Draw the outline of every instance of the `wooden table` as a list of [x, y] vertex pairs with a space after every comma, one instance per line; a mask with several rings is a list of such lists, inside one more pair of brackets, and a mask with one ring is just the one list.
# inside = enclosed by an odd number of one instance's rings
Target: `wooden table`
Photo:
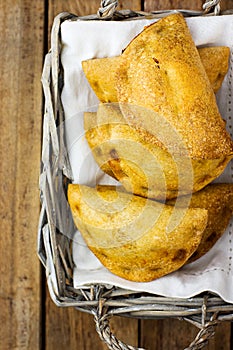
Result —
[[[1, 158], [0, 177], [1, 191], [0, 214], [1, 224], [0, 247], [0, 269], [1, 273], [0, 292], [1, 311], [0, 342], [0, 350], [26, 349], [30, 350], [97, 349], [106, 349], [96, 333], [92, 316], [70, 309], [57, 308], [51, 300], [46, 285], [45, 273], [41, 266], [37, 257], [37, 229], [40, 206], [39, 199], [38, 181], [40, 162], [43, 100], [40, 79], [44, 56], [49, 47], [48, 39], [53, 18], [60, 12], [67, 11], [80, 15], [96, 13], [101, 0], [20, 0], [0, 0], [0, 74], [1, 78], [0, 93], [0, 110]], [[113, 332], [122, 340], [133, 345], [159, 350], [182, 349], [189, 344], [197, 332], [196, 328], [184, 322], [176, 320], [146, 320], [140, 321], [132, 319], [114, 318], [111, 322]], [[201, 9], [202, 0], [176, 0], [121, 0], [118, 7], [145, 11], [172, 8], [184, 8]], [[231, 323], [224, 323], [217, 327], [215, 339], [211, 340], [207, 349], [226, 350], [232, 349], [231, 338]], [[233, 8], [233, 0], [224, 0], [221, 8]]]

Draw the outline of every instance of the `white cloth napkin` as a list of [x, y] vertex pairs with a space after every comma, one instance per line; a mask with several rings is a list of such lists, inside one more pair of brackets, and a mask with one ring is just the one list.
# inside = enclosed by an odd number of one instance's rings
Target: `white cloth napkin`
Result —
[[[117, 183], [98, 168], [92, 156], [84, 136], [83, 125], [83, 112], [97, 110], [98, 100], [88, 83], [82, 70], [81, 61], [87, 59], [97, 57], [107, 57], [119, 55], [124, 48], [145, 26], [156, 20], [143, 19], [124, 22], [98, 21], [65, 21], [61, 27], [62, 48], [61, 59], [64, 71], [64, 87], [62, 93], [62, 101], [66, 118], [66, 132], [68, 153], [74, 177], [74, 182], [88, 185]], [[108, 285], [114, 285], [131, 290], [148, 292], [163, 296], [188, 298], [204, 291], [210, 291], [219, 295], [226, 301], [233, 302], [233, 280], [232, 276], [233, 244], [232, 220], [228, 228], [222, 237], [208, 253], [197, 261], [186, 266], [175, 272], [154, 281], [146, 283], [131, 282], [118, 277], [109, 272], [90, 251], [86, 246], [79, 232], [75, 234], [73, 245], [73, 258], [75, 263], [74, 276], [74, 288], [95, 283], [102, 283]], [[230, 67], [221, 89], [217, 94], [217, 100], [220, 111], [227, 124], [227, 129], [231, 134], [233, 100], [232, 81], [233, 59], [233, 15], [214, 17], [199, 17], [187, 18], [187, 22], [194, 40], [197, 46], [203, 46], [224, 45], [229, 46], [231, 50]], [[217, 181], [222, 182], [232, 182], [233, 176], [233, 164], [231, 163]]]

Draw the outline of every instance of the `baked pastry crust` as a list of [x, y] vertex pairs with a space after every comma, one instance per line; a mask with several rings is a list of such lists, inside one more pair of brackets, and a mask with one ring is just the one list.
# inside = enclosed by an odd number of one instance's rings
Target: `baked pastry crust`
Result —
[[[227, 228], [233, 213], [233, 184], [222, 183], [220, 184], [216, 183], [214, 184], [210, 184], [200, 191], [195, 193], [190, 197], [189, 208], [205, 208], [208, 212], [208, 221], [202, 239], [198, 248], [190, 258], [187, 262], [188, 263], [192, 262], [198, 259], [209, 251], [223, 234]], [[179, 207], [185, 207], [189, 198], [185, 197], [179, 197], [178, 201], [173, 200], [166, 203], [169, 205], [175, 205]]]
[[[128, 280], [140, 282], [147, 282], [165, 275], [181, 267], [198, 247], [207, 222], [207, 211], [203, 209], [178, 209], [174, 212], [172, 207], [121, 191], [117, 187], [107, 186], [100, 186], [93, 188], [82, 185], [69, 185], [68, 192], [68, 199], [75, 223], [90, 249], [102, 263], [108, 269], [113, 273]], [[169, 225], [175, 221], [174, 227], [169, 230]]]
[[[101, 103], [118, 102], [117, 85], [117, 73], [121, 61], [120, 55], [115, 57], [97, 58], [82, 61], [83, 70], [93, 90]], [[215, 93], [220, 89], [224, 78], [228, 70], [230, 49], [224, 46], [216, 46], [212, 47], [206, 47], [198, 48], [198, 52], [206, 72], [211, 85]]]
[[[112, 104], [100, 104], [97, 113], [84, 113], [84, 120], [85, 136], [91, 149], [93, 155], [97, 163], [103, 171], [120, 181], [127, 191], [146, 197], [162, 200], [168, 199], [198, 191], [208, 184], [222, 173], [231, 157], [223, 157], [215, 159], [204, 159], [192, 158], [187, 155], [186, 148], [182, 154], [182, 143], [179, 144], [175, 133], [171, 133], [170, 128], [165, 126], [160, 130], [161, 123], [163, 122], [153, 111], [144, 115], [144, 122], [148, 117], [148, 123], [151, 123], [151, 114], [154, 119], [158, 117], [158, 132], [160, 132], [160, 139], [164, 140], [164, 143], [157, 139], [145, 128], [128, 124], [121, 112], [119, 104]], [[175, 150], [177, 145], [180, 146], [177, 151], [172, 153], [170, 149]]]

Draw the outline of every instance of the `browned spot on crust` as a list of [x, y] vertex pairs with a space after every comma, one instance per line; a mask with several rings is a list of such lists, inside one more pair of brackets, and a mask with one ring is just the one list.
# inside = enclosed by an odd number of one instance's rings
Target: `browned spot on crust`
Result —
[[186, 256], [186, 250], [184, 249], [180, 249], [178, 250], [177, 250], [172, 260], [174, 261], [179, 260], [183, 260]]
[[159, 60], [154, 57], [151, 59], [153, 59], [159, 69], [160, 69], [159, 62]]
[[113, 148], [110, 152], [110, 156], [114, 159], [119, 159], [119, 156], [116, 150], [114, 149]]

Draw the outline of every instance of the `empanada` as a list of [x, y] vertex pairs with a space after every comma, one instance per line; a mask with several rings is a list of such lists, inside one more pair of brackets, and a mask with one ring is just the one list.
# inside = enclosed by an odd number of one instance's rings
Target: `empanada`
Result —
[[[68, 192], [68, 199], [75, 223], [91, 251], [95, 254], [105, 267], [115, 274], [128, 280], [142, 282], [150, 281], [176, 270], [182, 266], [198, 247], [207, 221], [207, 211], [203, 209], [178, 209], [174, 212], [172, 207], [121, 191], [117, 187], [103, 186], [92, 188], [82, 185], [69, 185]], [[173, 230], [168, 231], [168, 227], [172, 218], [179, 221]]]
[[[105, 159], [104, 167], [111, 170], [112, 174], [123, 184], [127, 191], [146, 197], [160, 199], [171, 198], [200, 190], [222, 173], [229, 161], [233, 156], [233, 145], [230, 135], [226, 132], [225, 123], [219, 112], [214, 93], [184, 18], [181, 14], [172, 14], [147, 27], [130, 43], [121, 56], [118, 68], [118, 78], [116, 84], [119, 103], [118, 107], [100, 105], [93, 131], [88, 125], [86, 136], [92, 150], [96, 147], [103, 148], [103, 141], [105, 149], [94, 155], [99, 165], [104, 155]], [[103, 123], [105, 113], [108, 108], [108, 121]]]
[[[120, 56], [112, 57], [91, 59], [83, 61], [82, 64], [83, 70], [94, 92], [101, 102], [105, 103], [118, 101], [116, 86], [118, 77], [117, 73], [120, 62]], [[222, 46], [218, 46], [216, 47], [205, 47], [198, 49], [201, 60], [211, 84], [212, 87], [215, 93], [218, 91], [222, 84], [222, 82], [228, 70], [229, 55], [230, 51], [228, 47]]]
[[[214, 179], [223, 171], [228, 160], [216, 159], [193, 159], [184, 154], [172, 154], [165, 148], [163, 142], [159, 143], [148, 130], [127, 124], [122, 114], [118, 104], [100, 104], [97, 113], [84, 113], [84, 121], [85, 135], [94, 157], [97, 163], [103, 171], [120, 181], [127, 191], [146, 197], [162, 200], [174, 198], [178, 196], [198, 191]], [[167, 142], [172, 148], [172, 143], [179, 145], [176, 138], [172, 139], [170, 129], [165, 126], [160, 128], [161, 120], [157, 114], [153, 112], [144, 115], [144, 119], [148, 118], [150, 123], [151, 115], [154, 119], [158, 116], [158, 124], [161, 138], [166, 141], [169, 138]]]

